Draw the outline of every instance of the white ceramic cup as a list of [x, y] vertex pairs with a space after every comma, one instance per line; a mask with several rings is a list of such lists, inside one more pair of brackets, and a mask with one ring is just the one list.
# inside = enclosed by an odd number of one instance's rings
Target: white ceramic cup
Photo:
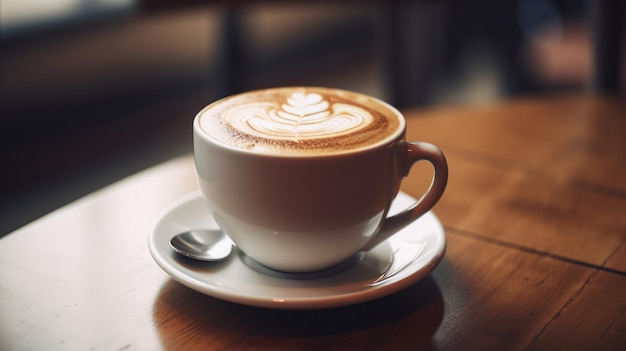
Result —
[[[219, 106], [223, 101], [218, 101], [204, 108], [194, 119], [194, 153], [199, 187], [217, 223], [243, 253], [264, 266], [277, 270], [291, 272], [309, 272], [322, 270], [337, 265], [360, 251], [371, 249], [430, 210], [442, 196], [447, 183], [448, 169], [444, 155], [437, 147], [429, 143], [405, 141], [406, 122], [400, 112], [386, 103], [360, 94], [350, 93], [354, 96], [370, 99], [380, 113], [398, 120], [397, 129], [382, 141], [358, 149], [308, 154], [272, 154], [247, 150], [213, 138], [202, 127], [201, 118], [210, 118], [206, 112]], [[388, 218], [387, 213], [400, 188], [401, 181], [409, 172], [413, 164], [421, 159], [433, 164], [434, 172], [431, 186], [416, 204], [396, 215]]]

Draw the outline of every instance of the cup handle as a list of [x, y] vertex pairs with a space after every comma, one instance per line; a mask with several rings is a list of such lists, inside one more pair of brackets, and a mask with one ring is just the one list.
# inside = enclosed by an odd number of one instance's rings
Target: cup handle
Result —
[[379, 230], [366, 244], [362, 250], [368, 251], [387, 239], [394, 234], [420, 217], [427, 212], [436, 204], [443, 194], [447, 184], [448, 176], [448, 168], [446, 158], [439, 148], [429, 143], [423, 142], [406, 142], [406, 147], [403, 151], [406, 155], [400, 165], [401, 176], [405, 177], [409, 174], [410, 170], [415, 162], [425, 160], [431, 163], [434, 169], [434, 175], [430, 187], [422, 197], [413, 205], [404, 211], [391, 217], [386, 218], [381, 225]]

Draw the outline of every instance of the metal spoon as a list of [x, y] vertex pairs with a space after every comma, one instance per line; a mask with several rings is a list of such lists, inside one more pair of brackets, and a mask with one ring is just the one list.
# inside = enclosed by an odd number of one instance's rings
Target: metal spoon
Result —
[[194, 259], [205, 261], [218, 261], [227, 257], [232, 252], [232, 243], [222, 230], [191, 230], [175, 235], [170, 241], [170, 245], [175, 252], [184, 256]]

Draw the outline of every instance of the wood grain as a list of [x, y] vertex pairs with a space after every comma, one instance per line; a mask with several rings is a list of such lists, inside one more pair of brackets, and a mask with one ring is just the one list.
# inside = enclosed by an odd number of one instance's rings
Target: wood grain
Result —
[[553, 350], [557, 349], [570, 350], [576, 349], [585, 350], [622, 350], [626, 344], [626, 300], [623, 293], [626, 289], [626, 280], [623, 275], [619, 275], [603, 272], [594, 271], [588, 278], [586, 282], [562, 309], [545, 327], [531, 344], [528, 350]]
[[[616, 251], [626, 239], [626, 208], [626, 200], [582, 187], [537, 175], [530, 175], [526, 172], [498, 167], [488, 163], [479, 164], [452, 151], [447, 153], [450, 170], [450, 180], [446, 193], [435, 209], [445, 224], [454, 228], [501, 241], [595, 265], [602, 265], [614, 256], [613, 267], [626, 272], [626, 267], [616, 260]], [[407, 184], [403, 189], [412, 194], [419, 194]]]
[[[610, 262], [610, 268], [626, 272], [623, 249], [626, 236], [626, 171], [626, 106], [622, 100], [599, 99], [585, 96], [578, 99], [564, 98], [541, 99], [465, 110], [461, 113], [454, 109], [410, 113], [408, 124], [408, 139], [429, 141], [439, 145], [447, 155], [450, 167], [449, 185], [445, 195], [436, 208], [445, 224], [479, 235], [593, 265], [601, 266]], [[415, 196], [423, 191], [424, 181], [420, 179], [407, 182], [402, 189]]]
[[448, 259], [433, 273], [440, 286], [446, 306], [446, 314], [439, 329], [433, 339], [434, 344], [446, 350], [500, 350], [514, 348], [522, 349], [532, 343], [542, 330], [577, 293], [594, 270], [571, 264], [565, 264], [561, 261], [490, 243], [481, 241], [450, 230], [449, 234], [450, 242], [447, 253]]
[[599, 188], [607, 188], [624, 198], [626, 190], [625, 176], [626, 172], [626, 137], [626, 100], [577, 95], [573, 96], [536, 98], [480, 107], [462, 109], [456, 108], [443, 108], [430, 111], [426, 110], [410, 111], [406, 113], [410, 118], [407, 124], [407, 138], [433, 142], [447, 151], [458, 150], [469, 157], [478, 157], [513, 168], [520, 168], [534, 174], [540, 174], [565, 181], [575, 181], [592, 184]]

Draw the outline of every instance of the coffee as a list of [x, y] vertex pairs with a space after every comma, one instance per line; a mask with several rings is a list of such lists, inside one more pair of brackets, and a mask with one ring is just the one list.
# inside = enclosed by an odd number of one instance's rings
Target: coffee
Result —
[[394, 108], [374, 98], [361, 94], [335, 89], [311, 87], [290, 87], [254, 91], [229, 97], [218, 101], [208, 106], [200, 114], [200, 127], [207, 135], [225, 144], [247, 150], [268, 154], [313, 154], [338, 153], [363, 149], [383, 143], [402, 132], [404, 124], [402, 117]]
[[[196, 115], [193, 125], [194, 156], [199, 187], [214, 220], [246, 256], [262, 265], [276, 270], [292, 272], [311, 272], [327, 269], [347, 260], [359, 251], [370, 250], [431, 209], [443, 193], [447, 180], [447, 165], [444, 156], [436, 146], [422, 142], [405, 140], [406, 124], [401, 114], [388, 104], [362, 94], [327, 88], [292, 87], [254, 91], [237, 95], [214, 102]], [[430, 162], [434, 169], [431, 186], [416, 204], [390, 217], [387, 212], [399, 191], [402, 179], [410, 172], [413, 164], [422, 160]]]

